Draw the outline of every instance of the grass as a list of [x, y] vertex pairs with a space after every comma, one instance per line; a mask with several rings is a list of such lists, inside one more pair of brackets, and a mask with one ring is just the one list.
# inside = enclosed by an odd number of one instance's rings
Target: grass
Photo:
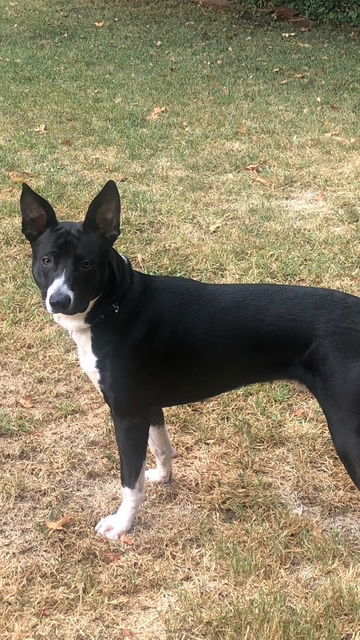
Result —
[[[1, 514], [0, 622], [2, 640], [58, 640], [182, 639], [359, 640], [359, 498], [334, 452], [322, 414], [312, 397], [286, 384], [250, 387], [201, 404], [167, 411], [172, 436], [180, 453], [170, 487], [150, 487], [133, 533], [134, 546], [97, 539], [92, 529], [99, 518], [115, 509], [119, 501], [118, 459], [107, 410], [79, 369], [73, 344], [43, 312], [37, 290], [31, 280], [29, 248], [20, 233], [18, 198], [22, 178], [51, 201], [62, 218], [81, 220], [92, 197], [110, 176], [120, 184], [123, 204], [123, 232], [117, 247], [131, 258], [135, 267], [151, 273], [183, 274], [209, 281], [271, 281], [336, 287], [359, 295], [359, 264], [358, 45], [353, 30], [322, 27], [286, 38], [287, 25], [241, 16], [234, 10], [223, 12], [202, 9], [190, 2], [82, 2], [33, 0], [6, 4], [0, 25], [1, 209], [1, 337], [0, 492]], [[49, 530], [45, 522], [71, 516], [63, 530]]]

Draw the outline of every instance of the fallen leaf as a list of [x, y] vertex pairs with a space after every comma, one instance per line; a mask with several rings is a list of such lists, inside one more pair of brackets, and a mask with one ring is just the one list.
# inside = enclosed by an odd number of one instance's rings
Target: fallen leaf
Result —
[[319, 193], [314, 196], [314, 200], [317, 201], [322, 201], [327, 199], [327, 194], [323, 193]]
[[272, 69], [272, 72], [275, 73], [279, 72], [280, 71], [284, 68], [281, 67], [276, 68]]
[[266, 186], [272, 186], [272, 185], [269, 181], [262, 177], [257, 175], [258, 174], [253, 174], [252, 177], [253, 180], [262, 184]]
[[288, 33], [290, 32], [286, 32], [281, 34], [284, 38], [293, 37], [297, 34], [294, 32]]
[[122, 554], [117, 552], [105, 551], [102, 554], [102, 558], [106, 564], [111, 564], [118, 561], [122, 558]]
[[307, 413], [304, 408], [298, 408], [292, 412], [294, 416], [298, 417], [301, 416], [305, 415]]
[[134, 545], [134, 541], [133, 538], [125, 533], [122, 533], [120, 537], [120, 541], [130, 546]]
[[69, 524], [74, 521], [74, 517], [72, 516], [65, 516], [55, 521], [48, 521], [46, 522], [46, 526], [51, 530], [65, 530], [65, 525]]
[[[19, 182], [21, 183], [26, 181], [26, 179], [23, 175], [16, 171], [12, 171], [8, 173], [10, 180], [15, 182]], [[29, 174], [28, 174], [29, 176], [31, 175]]]
[[310, 48], [313, 46], [307, 43], [302, 43], [298, 42], [298, 46], [305, 48]]
[[72, 141], [70, 139], [66, 138], [65, 138], [61, 140], [61, 144], [65, 146], [70, 146], [72, 145]]
[[260, 164], [252, 164], [245, 167], [247, 171], [253, 171], [260, 172], [262, 169]]
[[157, 120], [161, 114], [165, 113], [167, 111], [167, 107], [154, 107], [153, 111], [147, 117], [146, 115], [146, 119], [151, 120]]
[[123, 628], [122, 630], [123, 638], [136, 638], [135, 634], [128, 628]]
[[281, 84], [283, 85], [288, 83], [290, 81], [287, 79], [283, 79], [285, 80], [280, 81], [280, 85]]
[[33, 404], [31, 396], [27, 395], [18, 399], [18, 403], [24, 408], [28, 409], [33, 408]]
[[294, 78], [299, 79], [306, 77], [309, 74], [305, 73], [298, 73], [294, 75]]
[[105, 26], [107, 23], [103, 20], [104, 21], [99, 21], [94, 23], [94, 24], [97, 28], [101, 28]]

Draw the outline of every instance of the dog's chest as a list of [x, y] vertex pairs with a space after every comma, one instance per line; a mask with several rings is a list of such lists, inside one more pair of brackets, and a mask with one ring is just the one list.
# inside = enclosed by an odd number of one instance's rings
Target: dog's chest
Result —
[[70, 335], [77, 345], [79, 361], [81, 367], [91, 380], [98, 391], [101, 391], [100, 386], [100, 374], [97, 365], [97, 359], [92, 348], [91, 329], [84, 321], [84, 314], [78, 314], [74, 316], [66, 316], [62, 314], [54, 314], [54, 320], [68, 331]]

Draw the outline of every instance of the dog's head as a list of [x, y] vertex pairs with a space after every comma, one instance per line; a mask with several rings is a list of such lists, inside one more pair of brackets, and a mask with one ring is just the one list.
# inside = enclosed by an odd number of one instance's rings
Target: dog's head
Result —
[[33, 276], [41, 292], [48, 313], [58, 313], [72, 315], [86, 311], [92, 301], [96, 299], [103, 291], [108, 277], [109, 259], [113, 244], [120, 232], [120, 196], [114, 181], [108, 181], [90, 205], [83, 223], [59, 222], [50, 203], [32, 190], [28, 185], [24, 184], [20, 201], [22, 216], [22, 232], [31, 244], [33, 256]]

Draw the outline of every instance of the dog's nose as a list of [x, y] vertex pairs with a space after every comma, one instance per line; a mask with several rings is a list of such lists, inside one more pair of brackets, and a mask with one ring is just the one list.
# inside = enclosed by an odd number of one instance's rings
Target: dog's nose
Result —
[[66, 313], [71, 305], [71, 296], [66, 293], [59, 292], [55, 292], [50, 296], [49, 301], [52, 311], [56, 313]]

